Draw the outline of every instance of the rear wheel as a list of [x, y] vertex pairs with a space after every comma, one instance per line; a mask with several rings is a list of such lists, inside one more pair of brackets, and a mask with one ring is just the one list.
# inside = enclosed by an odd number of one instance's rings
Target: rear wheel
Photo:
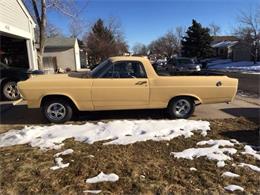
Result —
[[18, 100], [20, 98], [20, 94], [17, 87], [17, 82], [13, 81], [8, 81], [4, 83], [2, 87], [2, 94], [4, 98], [4, 99], [14, 101], [14, 100]]
[[53, 100], [45, 101], [42, 107], [42, 111], [44, 116], [49, 122], [56, 123], [64, 123], [72, 118], [73, 112], [72, 106], [71, 105], [68, 101], [60, 99], [51, 99]]
[[195, 103], [193, 99], [189, 97], [177, 97], [179, 98], [174, 98], [169, 104], [167, 110], [168, 108], [168, 112], [171, 118], [183, 118], [185, 119], [190, 117], [193, 113], [195, 109]]

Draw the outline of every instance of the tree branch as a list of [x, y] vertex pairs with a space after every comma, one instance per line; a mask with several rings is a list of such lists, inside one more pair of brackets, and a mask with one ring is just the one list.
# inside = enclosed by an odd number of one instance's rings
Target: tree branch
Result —
[[36, 0], [32, 0], [33, 7], [36, 19], [39, 26], [40, 26], [41, 22], [41, 20], [38, 9]]

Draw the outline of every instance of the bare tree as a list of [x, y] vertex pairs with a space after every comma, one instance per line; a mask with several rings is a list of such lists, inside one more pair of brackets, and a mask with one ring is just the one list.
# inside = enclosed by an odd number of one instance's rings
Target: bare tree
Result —
[[45, 33], [47, 38], [58, 37], [62, 37], [64, 36], [61, 30], [55, 25], [51, 23], [47, 22]]
[[149, 46], [149, 48], [152, 54], [155, 54], [169, 58], [173, 55], [176, 54], [180, 54], [181, 52], [181, 42], [182, 38], [184, 35], [184, 28], [180, 27], [178, 27], [174, 30], [176, 31], [168, 31], [164, 36], [160, 37], [154, 41], [153, 40]]
[[49, 10], [53, 10], [63, 14], [63, 15], [67, 16], [71, 18], [75, 18], [77, 17], [79, 13], [81, 13], [83, 8], [85, 8], [86, 7], [78, 4], [77, 4], [75, 0], [24, 0], [26, 4], [30, 9], [31, 12], [33, 12], [36, 20], [39, 31], [39, 35], [38, 40], [39, 44], [38, 57], [38, 63], [39, 69], [43, 69], [43, 60], [42, 58], [44, 50], [44, 46], [46, 37], [46, 26], [47, 14]]
[[86, 25], [85, 21], [78, 18], [72, 18], [69, 24], [69, 29], [71, 37], [76, 38], [83, 34], [84, 30], [85, 29], [87, 25]]
[[242, 11], [238, 17], [239, 23], [240, 21], [240, 26], [235, 30], [235, 34], [238, 35], [238, 36], [249, 44], [251, 45], [252, 51], [251, 53], [253, 58], [254, 63], [256, 64], [257, 61], [259, 56], [260, 40], [260, 6], [253, 11], [252, 10], [249, 12]]
[[136, 43], [133, 47], [132, 49], [134, 54], [135, 55], [139, 55], [146, 56], [148, 53], [148, 48], [146, 47], [147, 46], [141, 43]]
[[217, 36], [221, 31], [221, 30], [220, 26], [216, 25], [218, 24], [212, 23], [210, 25], [209, 23], [210, 34], [213, 36]]

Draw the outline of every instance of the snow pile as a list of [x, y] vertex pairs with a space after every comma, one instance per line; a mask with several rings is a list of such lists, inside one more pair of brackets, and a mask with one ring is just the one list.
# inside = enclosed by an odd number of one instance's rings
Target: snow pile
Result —
[[246, 154], [250, 155], [259, 160], [260, 160], [260, 154], [256, 151], [250, 146], [249, 145], [245, 145], [244, 147], [245, 151], [243, 152], [242, 153], [242, 154]]
[[228, 172], [224, 172], [222, 175], [222, 177], [240, 177], [240, 175], [230, 172], [226, 171]]
[[217, 163], [217, 167], [219, 167], [220, 168], [225, 166], [225, 162], [223, 161], [218, 161]]
[[208, 64], [208, 69], [216, 69], [233, 70], [238, 71], [255, 72], [260, 72], [260, 62], [257, 62], [257, 64], [255, 64], [251, 61], [243, 61], [233, 62], [230, 60], [215, 60], [217, 61], [213, 61], [209, 63]]
[[58, 158], [55, 158], [55, 164], [57, 164], [49, 169], [54, 170], [56, 170], [61, 168], [65, 168], [69, 166], [70, 163], [66, 163], [65, 165], [62, 161], [64, 160], [60, 157], [56, 157]]
[[233, 147], [234, 145], [235, 144], [231, 142], [235, 142], [236, 144], [236, 142], [232, 140], [228, 141], [230, 140], [213, 140], [211, 139], [207, 141], [201, 141], [196, 144], [200, 146], [203, 145], [209, 145], [213, 146], [211, 145], [224, 146], [229, 146]]
[[118, 181], [119, 177], [119, 176], [113, 173], [109, 174], [104, 174], [102, 171], [100, 174], [95, 177], [87, 179], [86, 182], [87, 183], [92, 183], [107, 182], [114, 182]]
[[231, 192], [239, 190], [237, 191], [244, 191], [244, 188], [241, 187], [237, 185], [229, 185], [225, 187], [224, 188], [224, 189]]
[[81, 125], [63, 125], [41, 126], [30, 126], [20, 130], [12, 130], [0, 135], [0, 147], [3, 147], [21, 144], [29, 144], [33, 147], [39, 147], [42, 149], [59, 149], [65, 144], [61, 143], [66, 139], [71, 138], [75, 138], [75, 140], [91, 144], [98, 141], [112, 140], [113, 141], [108, 141], [104, 144], [131, 144], [137, 142], [151, 140], [159, 141], [162, 140], [170, 140], [179, 136], [189, 137], [193, 135], [193, 132], [199, 132], [204, 136], [206, 135], [208, 130], [210, 130], [210, 124], [206, 121], [201, 121], [178, 119], [180, 120], [116, 120], [105, 123], [104, 122], [92, 123], [88, 123]]
[[221, 147], [220, 149], [220, 146], [234, 146], [232, 145], [234, 144], [227, 140], [210, 140], [206, 141], [202, 141], [197, 143], [197, 145], [203, 145], [207, 144], [208, 145], [212, 145], [211, 147], [197, 148], [190, 148], [185, 150], [181, 152], [172, 152], [171, 154], [175, 156], [173, 157], [179, 158], [183, 158], [191, 160], [195, 159], [193, 158], [205, 157], [210, 160], [214, 160], [219, 162], [218, 163], [217, 165], [220, 166], [220, 167], [225, 165], [224, 161], [229, 160], [231, 160], [231, 157], [228, 155], [232, 155], [236, 153], [238, 151], [237, 150], [233, 148]]
[[67, 155], [72, 153], [75, 151], [72, 149], [67, 149], [62, 152], [57, 153], [53, 156], [55, 157], [59, 157], [61, 155]]
[[239, 166], [242, 167], [248, 167], [254, 171], [259, 172], [260, 172], [260, 168], [254, 165], [249, 164], [245, 163], [240, 163]]
[[96, 194], [98, 194], [102, 192], [101, 190], [86, 190], [84, 191], [83, 192], [83, 193]]
[[52, 170], [56, 170], [61, 168], [65, 168], [69, 166], [70, 163], [66, 163], [66, 164], [63, 163], [63, 159], [60, 157], [58, 156], [62, 155], [66, 155], [70, 154], [74, 152], [72, 149], [68, 149], [62, 152], [57, 153], [54, 155], [55, 159], [55, 161], [54, 159], [56, 165], [50, 168]]
[[192, 168], [191, 166], [190, 171], [197, 171], [197, 169], [193, 167]]

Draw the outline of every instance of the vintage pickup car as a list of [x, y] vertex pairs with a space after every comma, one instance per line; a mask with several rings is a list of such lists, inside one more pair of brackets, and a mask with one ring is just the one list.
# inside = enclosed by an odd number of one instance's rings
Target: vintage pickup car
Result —
[[51, 122], [58, 123], [63, 123], [71, 119], [73, 112], [78, 111], [115, 110], [130, 109], [143, 109], [166, 108], [171, 118], [187, 118], [193, 114], [196, 104], [205, 103], [211, 103], [232, 102], [237, 90], [238, 80], [226, 76], [216, 75], [160, 76], [156, 73], [148, 59], [141, 57], [131, 57], [112, 57], [106, 60], [99, 65], [91, 72], [85, 72], [55, 75], [39, 75], [18, 83], [18, 88], [23, 97], [27, 102], [29, 108], [41, 108], [44, 116]]

